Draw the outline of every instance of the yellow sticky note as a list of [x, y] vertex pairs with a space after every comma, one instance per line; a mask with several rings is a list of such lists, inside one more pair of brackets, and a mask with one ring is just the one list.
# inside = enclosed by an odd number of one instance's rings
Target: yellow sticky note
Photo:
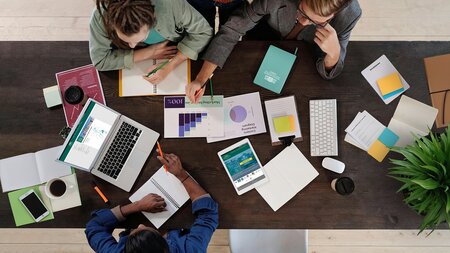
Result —
[[403, 88], [400, 77], [398, 74], [399, 73], [394, 73], [384, 77], [377, 80], [377, 83], [382, 95], [383, 96], [390, 93], [398, 90], [402, 88]]
[[381, 162], [382, 162], [384, 158], [385, 158], [389, 151], [389, 148], [387, 147], [381, 142], [377, 139], [372, 145], [367, 152], [374, 158], [378, 161]]
[[295, 120], [293, 115], [287, 115], [289, 116], [285, 116], [273, 118], [273, 121], [275, 132], [278, 133], [292, 132], [295, 131]]

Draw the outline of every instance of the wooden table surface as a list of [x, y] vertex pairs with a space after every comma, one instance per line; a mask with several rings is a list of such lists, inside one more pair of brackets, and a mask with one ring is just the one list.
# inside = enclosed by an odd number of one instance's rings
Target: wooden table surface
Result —
[[[397, 106], [399, 99], [386, 106], [359, 72], [384, 53], [412, 87], [404, 94], [430, 104], [423, 62], [423, 57], [449, 53], [450, 42], [350, 42], [344, 71], [336, 80], [326, 81], [320, 78], [315, 68], [315, 61], [308, 46], [300, 42], [279, 41], [275, 42], [245, 41], [238, 44], [223, 69], [214, 75], [214, 93], [229, 96], [259, 91], [263, 100], [275, 98], [279, 96], [256, 85], [252, 82], [267, 49], [270, 43], [293, 52], [298, 45], [299, 57], [283, 90], [281, 95], [296, 95], [302, 133], [305, 140], [296, 144], [318, 171], [318, 177], [278, 211], [274, 212], [254, 189], [241, 196], [237, 195], [216, 154], [220, 150], [238, 141], [237, 139], [207, 145], [205, 138], [189, 139], [161, 139], [160, 141], [166, 152], [172, 152], [180, 156], [184, 166], [220, 205], [220, 228], [283, 228], [328, 229], [332, 228], [379, 229], [410, 229], [418, 227], [422, 219], [403, 203], [403, 195], [395, 192], [401, 184], [386, 175], [389, 167], [388, 158], [379, 163], [362, 150], [344, 142], [344, 131], [359, 111], [366, 110], [382, 123], [387, 126]], [[90, 63], [87, 42], [0, 42], [0, 159], [63, 144], [63, 139], [57, 134], [65, 124], [62, 106], [47, 110], [41, 89], [56, 84], [55, 73]], [[340, 196], [330, 188], [330, 181], [339, 175], [321, 168], [322, 157], [311, 157], [309, 145], [309, 100], [318, 98], [336, 98], [338, 102], [338, 125], [339, 159], [347, 165], [343, 175], [354, 179], [356, 190], [349, 196]], [[95, 179], [112, 203], [108, 206], [104, 204], [91, 187], [90, 182], [94, 177], [89, 173], [76, 171], [83, 206], [55, 213], [55, 220], [33, 224], [26, 227], [83, 227], [90, 218], [90, 211], [126, 203], [130, 194], [99, 179]], [[163, 97], [146, 97], [118, 98], [118, 71], [100, 73], [108, 106], [119, 112], [147, 126], [163, 135]], [[249, 137], [262, 163], [266, 163], [283, 149], [280, 145], [272, 148], [269, 133]], [[193, 220], [190, 203], [183, 206], [162, 228], [189, 227]], [[148, 180], [160, 165], [153, 150], [131, 192], [135, 191]], [[0, 227], [15, 227], [7, 196], [4, 192], [0, 197]], [[129, 218], [127, 226], [135, 226], [140, 223], [149, 223], [143, 215], [138, 214]], [[198, 72], [201, 62], [194, 62], [192, 70], [194, 74]]]

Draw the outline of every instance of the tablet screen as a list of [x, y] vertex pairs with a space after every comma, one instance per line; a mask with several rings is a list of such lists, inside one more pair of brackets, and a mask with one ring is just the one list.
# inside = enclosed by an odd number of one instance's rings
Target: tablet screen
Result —
[[239, 191], [265, 178], [265, 176], [261, 166], [259, 164], [253, 151], [248, 143], [244, 143], [244, 144], [228, 152], [221, 155], [223, 161], [227, 170], [232, 178], [233, 182], [237, 189]]

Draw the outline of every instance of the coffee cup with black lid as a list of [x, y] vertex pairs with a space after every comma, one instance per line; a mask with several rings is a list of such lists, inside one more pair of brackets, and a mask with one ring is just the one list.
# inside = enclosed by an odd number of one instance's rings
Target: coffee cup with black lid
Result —
[[56, 199], [63, 198], [69, 191], [69, 190], [73, 188], [73, 185], [60, 178], [54, 178], [47, 182], [45, 186], [45, 194], [51, 199]]
[[74, 105], [79, 104], [84, 105], [88, 99], [88, 98], [85, 94], [82, 88], [78, 86], [74, 85], [72, 85], [65, 90], [64, 94], [64, 98], [67, 103]]
[[342, 177], [332, 180], [331, 184], [331, 188], [335, 191], [341, 195], [347, 195], [351, 194], [354, 190], [355, 187], [352, 179], [348, 177]]

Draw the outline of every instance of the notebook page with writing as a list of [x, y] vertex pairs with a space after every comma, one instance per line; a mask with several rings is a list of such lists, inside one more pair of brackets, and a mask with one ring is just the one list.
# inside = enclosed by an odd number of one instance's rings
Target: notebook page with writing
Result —
[[269, 180], [269, 182], [255, 188], [258, 192], [271, 207], [275, 212], [286, 203], [311, 182], [315, 178], [320, 174], [317, 171], [295, 145], [291, 144], [265, 165], [264, 169]]
[[170, 172], [165, 172], [162, 166], [150, 179], [129, 198], [132, 202], [138, 201], [148, 194], [153, 193], [157, 194], [162, 197], [165, 201], [167, 210], [162, 212], [156, 213], [142, 212], [151, 223], [157, 228], [164, 224], [180, 207], [189, 200], [189, 196], [187, 192], [181, 182], [174, 176]]
[[133, 68], [120, 70], [119, 79], [119, 96], [123, 97], [128, 96], [140, 96], [163, 95], [176, 95], [185, 94], [185, 87], [189, 81], [190, 72], [188, 60], [183, 62], [170, 72], [166, 78], [157, 85], [151, 84], [142, 77], [149, 73], [147, 71], [152, 65], [163, 62], [163, 60], [151, 61], [145, 61], [134, 64]]

